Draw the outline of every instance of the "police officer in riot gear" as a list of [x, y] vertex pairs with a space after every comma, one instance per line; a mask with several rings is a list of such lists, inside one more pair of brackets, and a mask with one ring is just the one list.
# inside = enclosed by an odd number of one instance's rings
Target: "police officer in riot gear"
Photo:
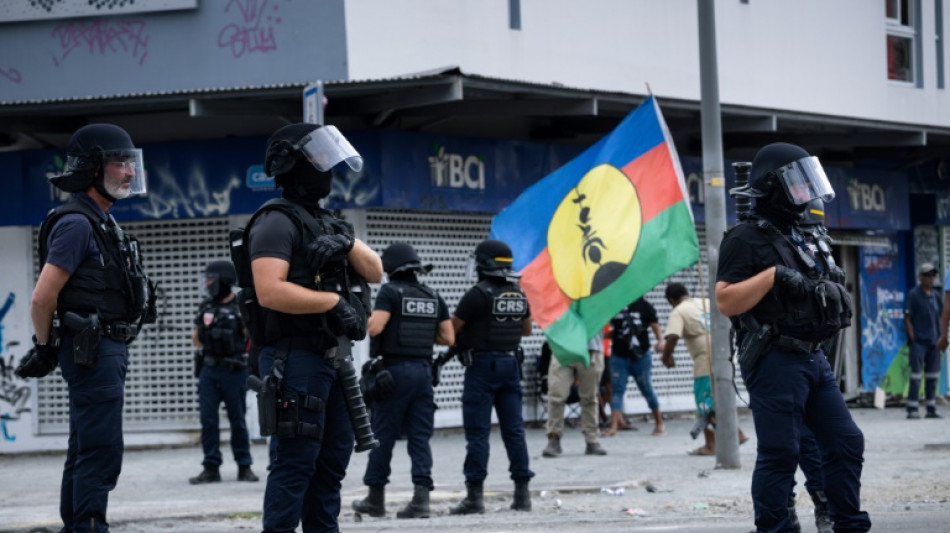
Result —
[[245, 419], [247, 384], [247, 337], [243, 319], [231, 288], [236, 282], [235, 268], [229, 259], [210, 262], [205, 269], [204, 284], [207, 297], [201, 304], [192, 334], [192, 342], [200, 350], [196, 356], [200, 419], [202, 427], [201, 441], [204, 457], [202, 462], [203, 470], [198, 476], [188, 479], [191, 484], [221, 482], [219, 468], [223, 460], [220, 448], [219, 409], [222, 401], [227, 411], [231, 434], [230, 442], [235, 461], [239, 465], [237, 480], [255, 482], [259, 479], [251, 469], [252, 460], [248, 432]]
[[452, 514], [484, 513], [483, 484], [487, 474], [492, 405], [495, 408], [515, 487], [512, 510], [531, 511], [529, 483], [534, 474], [530, 469], [522, 415], [521, 358], [520, 338], [531, 334], [531, 323], [527, 299], [517, 282], [519, 275], [512, 271], [512, 252], [508, 245], [499, 240], [484, 240], [476, 248], [473, 255], [473, 265], [478, 277], [478, 283], [463, 295], [451, 319], [465, 371], [462, 407], [467, 449], [463, 469], [466, 481], [467, 495], [459, 504], [451, 509]]
[[414, 248], [409, 243], [395, 242], [383, 251], [382, 262], [389, 281], [381, 287], [368, 323], [368, 333], [372, 337], [373, 355], [382, 357], [382, 367], [391, 374], [393, 388], [385, 394], [377, 391], [372, 414], [373, 431], [380, 442], [379, 447], [371, 451], [363, 481], [370, 488], [367, 498], [353, 502], [354, 510], [374, 516], [385, 516], [384, 487], [388, 482], [393, 447], [404, 427], [412, 466], [413, 497], [406, 507], [396, 513], [398, 518], [429, 518], [429, 493], [434, 487], [431, 475], [432, 457], [429, 442], [433, 434], [435, 406], [432, 379], [432, 344], [453, 345], [455, 337], [447, 306], [439, 293], [418, 281], [417, 274], [430, 272], [432, 266], [422, 264]]
[[155, 321], [154, 288], [142, 270], [137, 241], [122, 231], [108, 211], [115, 201], [146, 191], [141, 151], [135, 148], [127, 132], [112, 124], [91, 124], [78, 129], [69, 140], [64, 172], [49, 179], [53, 186], [72, 194], [70, 201], [50, 211], [40, 228], [38, 246], [42, 269], [32, 295], [31, 316], [35, 331], [33, 348], [15, 371], [21, 377], [42, 377], [52, 372], [58, 363], [68, 386], [70, 429], [60, 497], [60, 512], [65, 532], [108, 532], [106, 515], [109, 492], [115, 487], [121, 468], [123, 451], [122, 418], [125, 378], [128, 366], [128, 347], [143, 324]]
[[[289, 533], [302, 523], [303, 532], [338, 531], [341, 483], [354, 446], [354, 428], [348, 413], [344, 368], [334, 356], [342, 350], [349, 350], [349, 341], [365, 338], [367, 310], [350, 285], [364, 287], [366, 282], [380, 282], [383, 274], [380, 256], [354, 236], [353, 227], [320, 207], [320, 201], [331, 193], [332, 167], [343, 162], [358, 171], [363, 161], [336, 127], [301, 123], [280, 127], [267, 141], [264, 168], [282, 190], [282, 198], [268, 201], [253, 216], [243, 234], [250, 265], [236, 264], [240, 286], [253, 288], [254, 297], [246, 316], [253, 342], [261, 345], [259, 364], [262, 377], [273, 376], [278, 380], [282, 408], [277, 412], [279, 449], [266, 482], [262, 522], [266, 533]], [[246, 306], [251, 298], [244, 291], [242, 301]], [[246, 282], [248, 267], [253, 284]], [[368, 299], [368, 289], [361, 294]]]
[[850, 323], [851, 302], [843, 286], [832, 278], [826, 257], [807, 246], [797, 226], [808, 202], [817, 198], [827, 202], [835, 195], [818, 160], [796, 145], [776, 143], [761, 148], [753, 160], [748, 186], [732, 190], [731, 195], [754, 198], [753, 215], [726, 233], [720, 249], [716, 295], [719, 310], [740, 324], [738, 360], [749, 393], [758, 439], [758, 455], [751, 485], [757, 531], [788, 531], [792, 529], [788, 504], [798, 463], [800, 437], [803, 425], [814, 433], [824, 458], [825, 487], [831, 517], [838, 531], [865, 531], [871, 528], [869, 515], [860, 509], [860, 481], [864, 448], [864, 436], [851, 417], [820, 344]]

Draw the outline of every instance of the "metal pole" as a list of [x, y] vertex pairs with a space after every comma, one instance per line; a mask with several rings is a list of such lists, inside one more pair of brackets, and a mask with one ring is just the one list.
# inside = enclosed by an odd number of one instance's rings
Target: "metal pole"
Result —
[[728, 346], [729, 320], [716, 310], [714, 289], [717, 276], [718, 251], [726, 228], [725, 205], [725, 184], [721, 137], [721, 116], [718, 87], [714, 0], [698, 0], [698, 10], [703, 166], [707, 247], [709, 269], [708, 290], [713, 309], [710, 309], [712, 350], [712, 374], [716, 420], [716, 468], [740, 469], [737, 417], [735, 396], [732, 384], [732, 370]]

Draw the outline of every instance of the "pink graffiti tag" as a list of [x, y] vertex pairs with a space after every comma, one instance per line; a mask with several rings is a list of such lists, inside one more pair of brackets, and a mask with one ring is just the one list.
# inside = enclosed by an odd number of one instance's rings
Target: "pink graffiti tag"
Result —
[[[232, 6], [236, 6], [241, 18], [241, 22], [225, 25], [218, 34], [218, 48], [230, 48], [233, 58], [242, 57], [245, 53], [260, 52], [264, 53], [277, 50], [277, 44], [274, 35], [275, 26], [281, 23], [281, 18], [274, 14], [264, 15], [269, 0], [230, 0], [225, 8], [225, 13], [229, 12]], [[271, 8], [275, 14], [279, 9], [276, 5]]]
[[147, 57], [149, 36], [145, 33], [146, 27], [146, 21], [124, 20], [115, 21], [96, 21], [88, 23], [66, 23], [57, 25], [53, 30], [51, 36], [59, 40], [59, 51], [53, 53], [53, 60], [56, 66], [67, 59], [70, 54], [78, 50], [85, 49], [89, 55], [127, 54], [138, 60], [138, 64], [142, 65]]
[[14, 83], [20, 83], [22, 80], [22, 76], [19, 70], [12, 67], [7, 69], [0, 68], [0, 75], [8, 79]]

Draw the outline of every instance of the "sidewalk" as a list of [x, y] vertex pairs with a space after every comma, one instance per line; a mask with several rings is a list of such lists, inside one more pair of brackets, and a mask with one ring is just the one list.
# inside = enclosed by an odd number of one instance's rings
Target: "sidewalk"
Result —
[[[741, 468], [737, 470], [716, 470], [714, 457], [690, 457], [686, 452], [700, 444], [689, 437], [692, 418], [667, 420], [665, 436], [651, 437], [652, 424], [635, 419], [640, 431], [625, 431], [615, 437], [600, 439], [608, 456], [586, 456], [580, 428], [568, 429], [562, 443], [565, 455], [555, 458], [540, 457], [547, 440], [543, 429], [527, 429], [527, 439], [535, 477], [530, 486], [538, 504], [553, 494], [591, 494], [603, 499], [612, 498], [601, 489], [625, 488], [624, 505], [639, 508], [655, 516], [695, 507], [719, 505], [751, 517], [750, 480], [754, 465], [756, 440], [750, 414], [742, 412], [738, 423], [752, 439], [740, 448]], [[266, 471], [266, 445], [252, 446], [256, 470], [263, 480], [257, 483], [235, 482], [237, 468], [229, 458], [222, 468], [223, 484], [190, 486], [187, 479], [200, 471], [201, 453], [198, 447], [126, 451], [120, 482], [110, 498], [109, 521], [119, 531], [119, 524], [135, 524], [163, 518], [248, 515], [260, 512]], [[885, 410], [856, 409], [851, 412], [867, 437], [862, 497], [869, 511], [899, 508], [927, 497], [946, 500], [950, 493], [950, 484], [945, 473], [950, 471], [950, 420], [906, 420], [903, 409], [891, 408]], [[25, 532], [42, 526], [58, 531], [58, 503], [63, 454], [0, 456], [0, 532]], [[463, 463], [466, 445], [461, 430], [438, 431], [432, 440], [436, 489], [433, 494], [433, 515], [446, 514], [448, 506], [464, 494]], [[496, 428], [493, 432], [486, 496], [494, 496], [492, 506], [505, 508], [512, 489], [504, 448]], [[404, 440], [393, 451], [392, 480], [386, 495], [391, 512], [411, 498], [412, 488]], [[366, 494], [361, 480], [368, 453], [354, 454], [344, 483], [341, 522], [354, 522], [350, 502]], [[620, 506], [620, 498], [609, 503]]]

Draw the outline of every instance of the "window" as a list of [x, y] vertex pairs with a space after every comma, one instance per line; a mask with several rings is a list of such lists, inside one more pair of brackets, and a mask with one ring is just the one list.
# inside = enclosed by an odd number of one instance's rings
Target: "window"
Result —
[[916, 18], [914, 7], [918, 0], [884, 0], [886, 5], [887, 31], [886, 43], [887, 51], [887, 67], [888, 79], [898, 81], [914, 83], [918, 81], [916, 76], [917, 44]]

